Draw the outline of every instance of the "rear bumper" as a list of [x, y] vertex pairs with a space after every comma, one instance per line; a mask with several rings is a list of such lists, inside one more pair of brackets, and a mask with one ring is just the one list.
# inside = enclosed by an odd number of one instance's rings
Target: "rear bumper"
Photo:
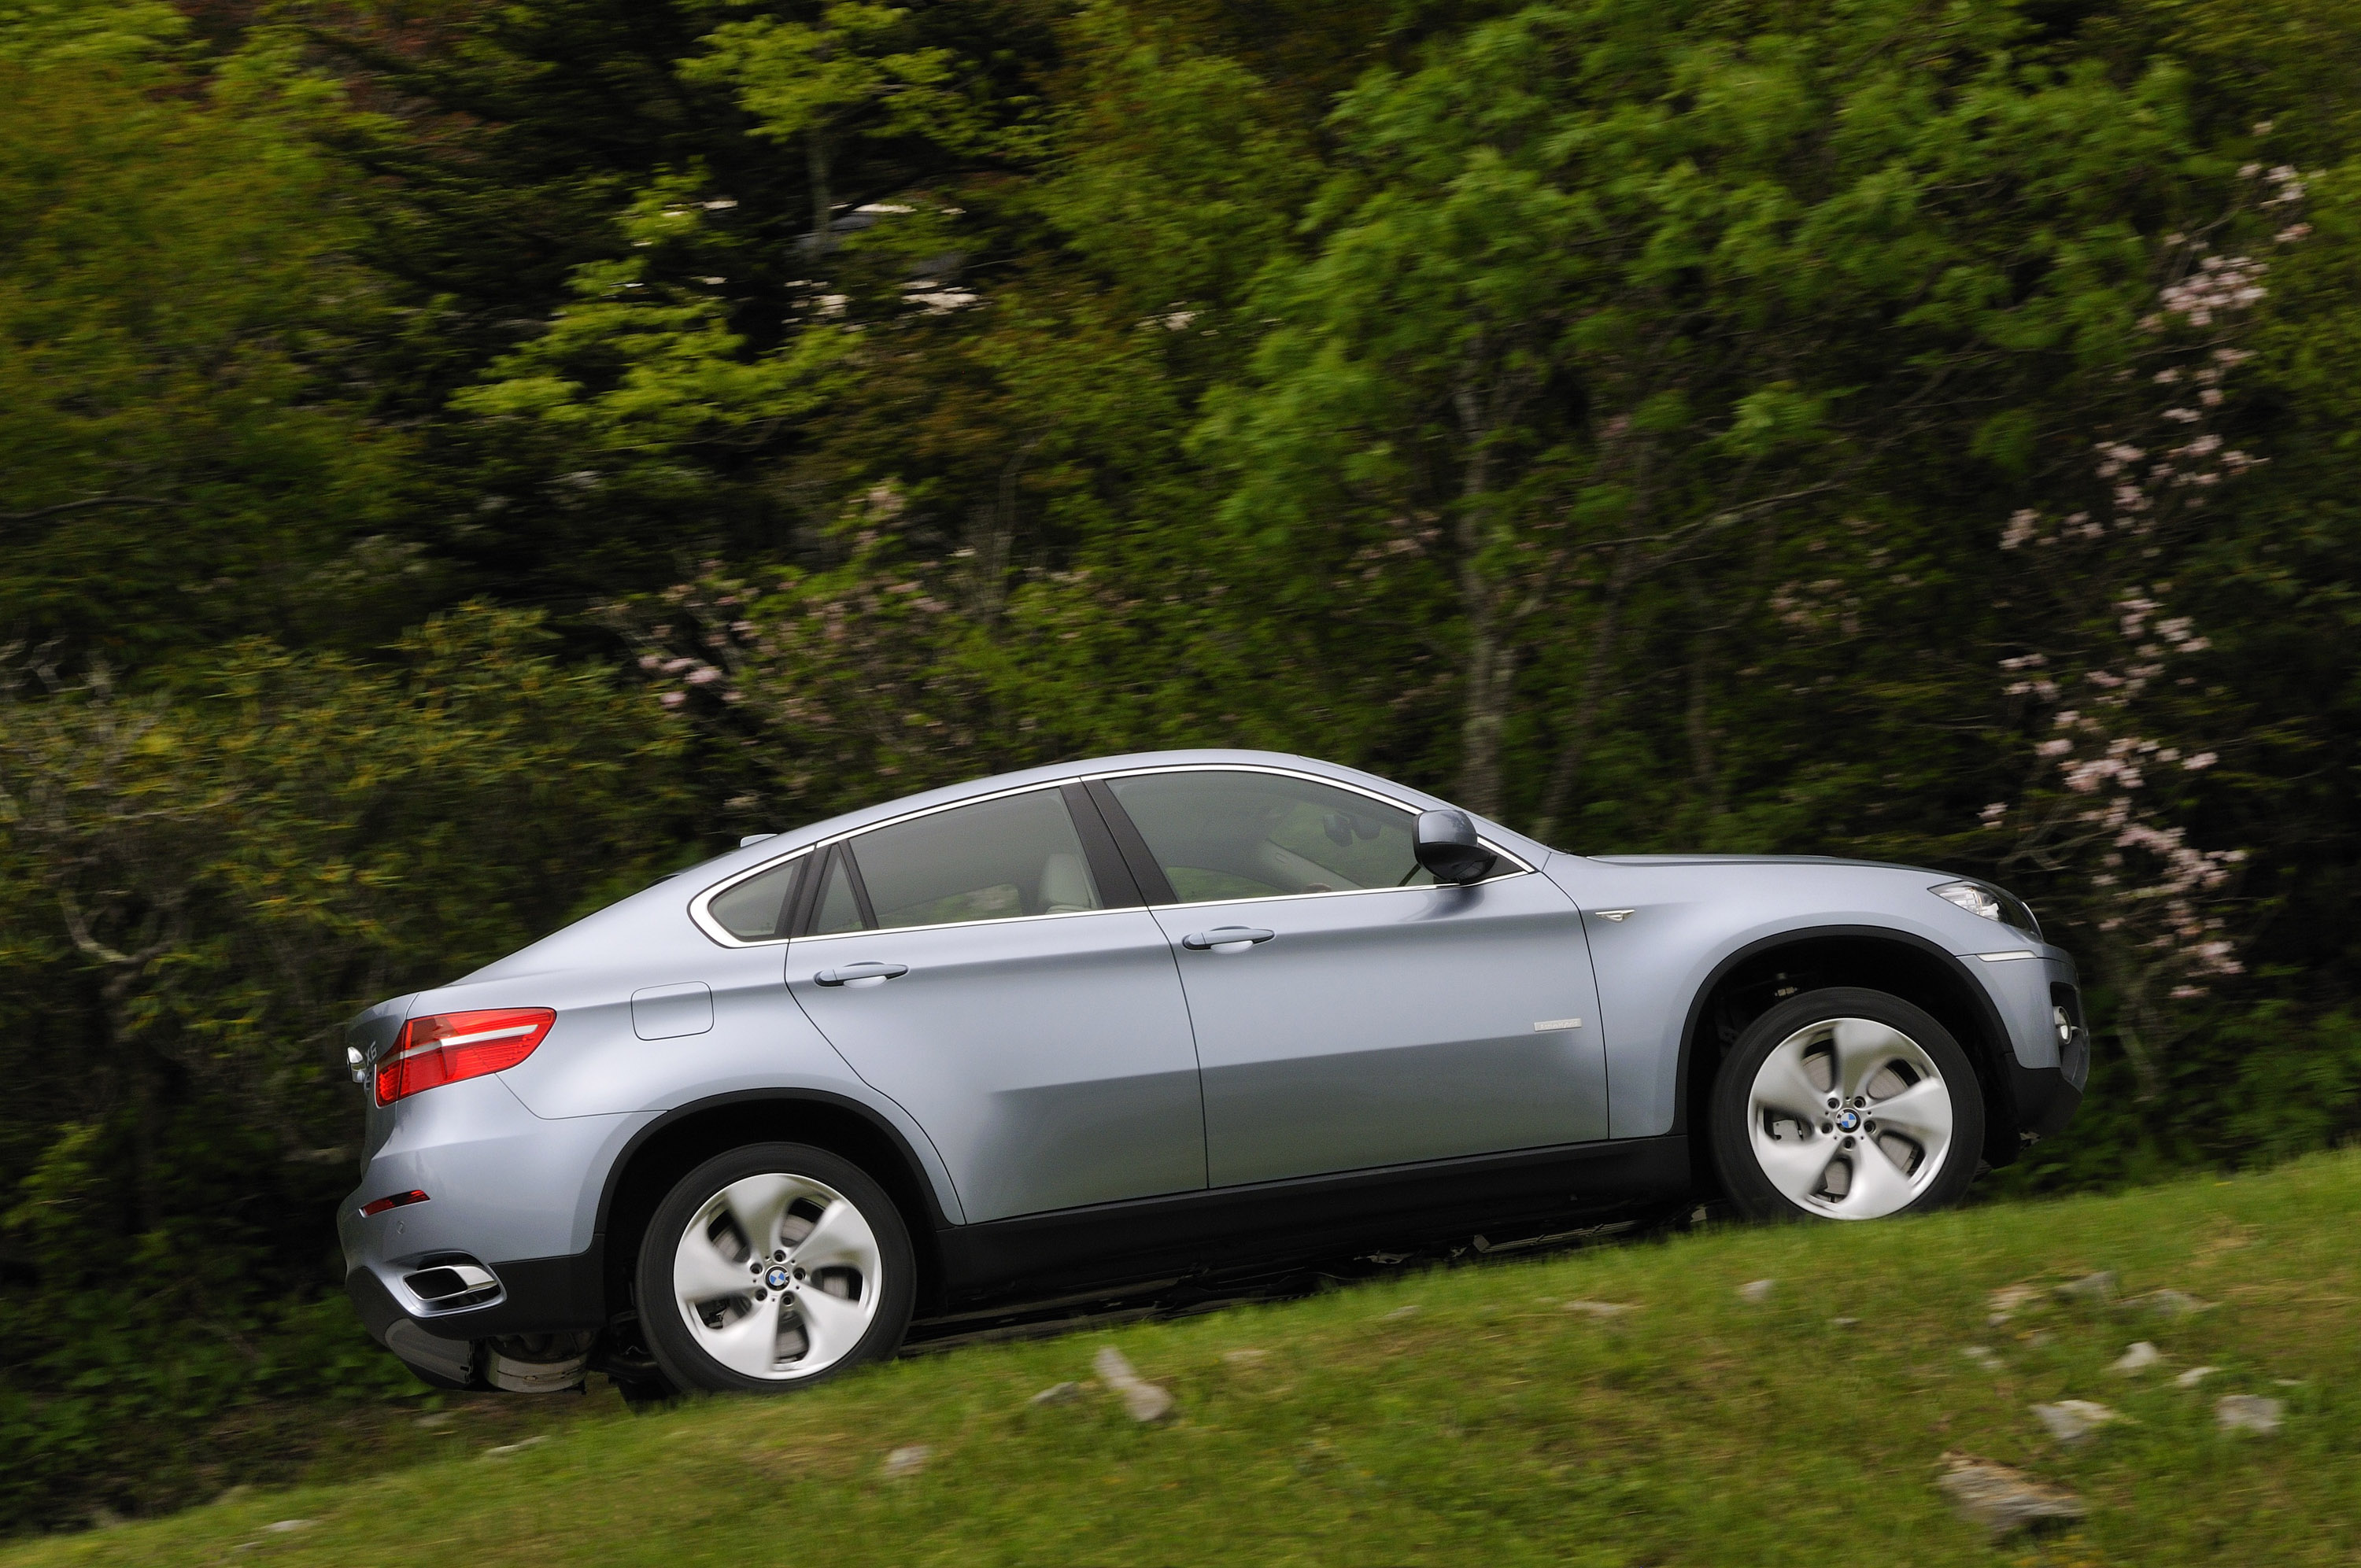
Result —
[[398, 1272], [389, 1278], [382, 1266], [365, 1264], [348, 1270], [345, 1286], [370, 1335], [432, 1385], [449, 1387], [472, 1387], [478, 1342], [504, 1336], [597, 1331], [604, 1326], [603, 1238], [593, 1237], [593, 1245], [579, 1255], [483, 1264], [500, 1283], [500, 1295], [483, 1304], [439, 1311], [423, 1308], [401, 1283]]

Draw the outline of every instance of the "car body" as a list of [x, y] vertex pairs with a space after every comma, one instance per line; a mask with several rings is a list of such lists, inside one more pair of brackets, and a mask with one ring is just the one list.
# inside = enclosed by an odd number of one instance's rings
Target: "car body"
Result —
[[[939, 1312], [1486, 1225], [1543, 1229], [1715, 1189], [1715, 1162], [1700, 1136], [1719, 1065], [1753, 1023], [1800, 994], [1867, 987], [1934, 1021], [1971, 1063], [1977, 1146], [1936, 1162], [1963, 1182], [2071, 1116], [2088, 1068], [2073, 963], [2003, 894], [2004, 918], [1955, 904], [1941, 872], [1827, 858], [1567, 854], [1387, 779], [1298, 756], [1208, 750], [1076, 762], [937, 790], [757, 840], [648, 888], [456, 981], [372, 1006], [347, 1026], [357, 1078], [394, 1070], [418, 1020], [544, 1018], [522, 1060], [369, 1106], [363, 1180], [339, 1215], [348, 1286], [369, 1329], [424, 1377], [451, 1386], [560, 1387], [591, 1365], [645, 1370], [633, 1326], [642, 1235], [670, 1190], [719, 1152], [783, 1138], [842, 1157], [881, 1189], [909, 1236], [917, 1310]], [[1484, 874], [1438, 883], [1426, 839], [1458, 823]]]

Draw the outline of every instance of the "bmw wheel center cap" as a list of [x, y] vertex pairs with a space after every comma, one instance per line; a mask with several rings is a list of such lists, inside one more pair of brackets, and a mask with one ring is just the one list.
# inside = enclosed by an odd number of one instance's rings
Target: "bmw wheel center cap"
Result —
[[764, 1276], [764, 1284], [773, 1290], [783, 1290], [787, 1288], [791, 1277], [789, 1270], [784, 1265], [773, 1266]]
[[1861, 1118], [1856, 1110], [1846, 1108], [1836, 1117], [1836, 1125], [1839, 1131], [1848, 1134], [1856, 1132], [1861, 1124]]

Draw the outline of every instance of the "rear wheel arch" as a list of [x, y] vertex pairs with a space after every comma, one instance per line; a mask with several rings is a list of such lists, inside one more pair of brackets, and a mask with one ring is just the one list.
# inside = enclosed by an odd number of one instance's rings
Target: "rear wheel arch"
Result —
[[601, 1266], [607, 1313], [610, 1318], [630, 1307], [639, 1253], [650, 1218], [675, 1183], [714, 1155], [749, 1145], [785, 1141], [823, 1148], [854, 1163], [884, 1188], [904, 1218], [917, 1258], [919, 1310], [939, 1299], [943, 1275], [935, 1234], [949, 1223], [919, 1161], [897, 1130], [852, 1101], [810, 1091], [753, 1091], [700, 1102], [669, 1112], [638, 1134], [611, 1168], [601, 1197], [597, 1229], [605, 1241]]
[[2014, 1049], [1997, 1007], [1958, 958], [1911, 934], [1877, 927], [1833, 927], [1783, 933], [1745, 945], [1722, 959], [1693, 998], [1682, 1039], [1675, 1129], [1689, 1133], [1695, 1171], [1704, 1188], [1719, 1186], [1708, 1154], [1711, 1097], [1722, 1059], [1746, 1026], [1791, 992], [1835, 987], [1860, 987], [1893, 994], [1931, 1014], [1961, 1046], [1974, 1069], [1985, 1112], [1984, 1159], [1995, 1167], [2013, 1159], [2019, 1146], [2007, 1065]]

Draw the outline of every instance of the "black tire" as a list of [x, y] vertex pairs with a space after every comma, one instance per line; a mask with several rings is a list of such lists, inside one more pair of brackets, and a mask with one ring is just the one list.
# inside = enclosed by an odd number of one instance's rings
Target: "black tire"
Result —
[[[1709, 1137], [1724, 1190], [1741, 1213], [1757, 1220], [1877, 1218], [1939, 1210], [1960, 1201], [1981, 1165], [1986, 1119], [1982, 1091], [1969, 1057], [1950, 1033], [1922, 1008], [1889, 993], [1863, 988], [1831, 987], [1789, 998], [1747, 1025], [1723, 1062], [1712, 1091]], [[1877, 1121], [1875, 1094], [1835, 1097], [1845, 1103], [1829, 1106], [1826, 1091], [1842, 1086], [1811, 1078], [1822, 1090], [1810, 1113], [1820, 1124], [1801, 1125], [1757, 1100], [1757, 1080], [1775, 1051], [1788, 1050], [1782, 1061], [1811, 1063], [1810, 1072], [1833, 1071], [1837, 1019], [1881, 1024], [1923, 1053], [1923, 1060], [1888, 1044], [1861, 1048], [1853, 1059], [1891, 1054], [1891, 1065], [1868, 1073], [1861, 1088], [1900, 1082], [1915, 1091], [1927, 1064], [1938, 1077], [1949, 1108], [1949, 1129], [1938, 1157], [1928, 1154], [1933, 1134], [1912, 1137]], [[1872, 1188], [1865, 1167], [1854, 1165], [1896, 1147], [1875, 1174], [1880, 1181], [1894, 1171], [1912, 1196], [1900, 1206], [1847, 1214], [1842, 1210], [1849, 1196], [1871, 1204], [1893, 1188]], [[1819, 1191], [1794, 1197], [1766, 1172], [1765, 1161], [1779, 1166], [1778, 1150], [1793, 1146], [1796, 1152], [1784, 1168], [1793, 1187], [1825, 1146], [1831, 1162]], [[1850, 1110], [1859, 1126], [1839, 1125], [1834, 1119]], [[1854, 1037], [1882, 1039], [1872, 1031], [1850, 1031]], [[1824, 1041], [1815, 1027], [1830, 1025]], [[1919, 1164], [1907, 1164], [1914, 1148]]]
[[[685, 1391], [784, 1393], [833, 1379], [858, 1365], [889, 1355], [900, 1345], [916, 1299], [916, 1262], [906, 1222], [882, 1186], [854, 1164], [825, 1149], [785, 1142], [741, 1146], [708, 1160], [682, 1179], [656, 1209], [642, 1237], [634, 1281], [642, 1331], [659, 1368], [671, 1385]], [[687, 1320], [695, 1307], [685, 1306], [674, 1288], [675, 1257], [690, 1241], [689, 1227], [732, 1183], [775, 1175], [828, 1188], [852, 1205], [874, 1243], [876, 1279], [858, 1279], [857, 1289], [874, 1292], [873, 1314], [853, 1346], [815, 1372], [751, 1376], [715, 1358]], [[730, 1239], [743, 1241], [742, 1233], [724, 1226]], [[786, 1308], [790, 1298], [782, 1290], [777, 1306]]]

